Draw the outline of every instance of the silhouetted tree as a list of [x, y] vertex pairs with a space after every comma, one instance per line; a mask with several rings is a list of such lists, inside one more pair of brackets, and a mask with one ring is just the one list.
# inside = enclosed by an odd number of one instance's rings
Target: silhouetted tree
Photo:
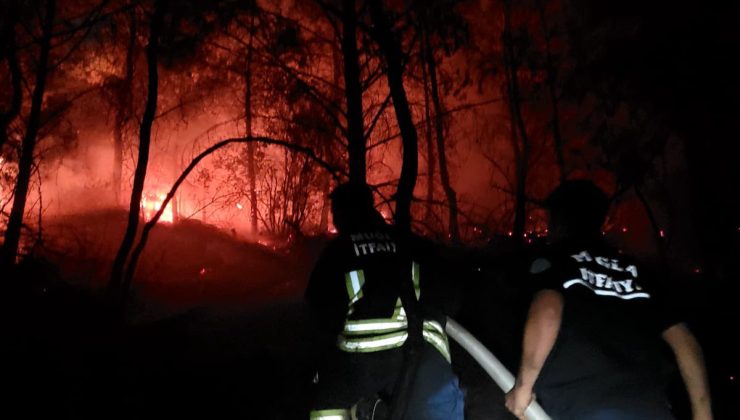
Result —
[[114, 154], [112, 180], [112, 187], [114, 194], [114, 199], [116, 204], [121, 204], [121, 188], [123, 163], [124, 141], [125, 126], [133, 117], [134, 64], [135, 64], [137, 41], [137, 22], [136, 11], [134, 7], [130, 7], [126, 15], [126, 19], [128, 28], [128, 37], [126, 47], [125, 69], [123, 77], [114, 84], [115, 119], [113, 128], [114, 132]]
[[15, 31], [18, 18], [18, 13], [16, 1], [7, 1], [4, 8], [5, 10], [0, 26], [0, 62], [6, 62], [8, 67], [10, 83], [10, 99], [5, 109], [0, 110], [0, 152], [8, 138], [8, 126], [20, 113], [23, 96], [23, 91], [21, 81], [22, 75], [17, 55], [16, 36]]
[[367, 166], [366, 159], [366, 139], [364, 135], [364, 124], [362, 102], [362, 89], [360, 81], [359, 55], [357, 45], [357, 16], [355, 0], [343, 0], [341, 14], [342, 29], [341, 38], [341, 48], [343, 56], [344, 70], [344, 79], [347, 113], [347, 134], [349, 157], [350, 181], [356, 183], [365, 183]]
[[[244, 77], [244, 101], [245, 123], [245, 134], [247, 138], [252, 136], [253, 115], [252, 110], [252, 76], [253, 68], [255, 20], [254, 12], [250, 16], [248, 36]], [[255, 156], [255, 146], [253, 142], [247, 143], [247, 173], [249, 184], [250, 216], [250, 223], [252, 234], [258, 234], [258, 217]]]
[[436, 48], [450, 52], [454, 51], [464, 39], [466, 28], [460, 17], [455, 14], [454, 10], [455, 2], [439, 1], [431, 5], [420, 4], [418, 10], [420, 23], [419, 27], [421, 38], [421, 55], [424, 74], [429, 76], [429, 92], [434, 110], [434, 128], [441, 183], [449, 205], [448, 233], [451, 240], [456, 243], [460, 240], [458, 216], [458, 205], [456, 193], [451, 183], [449, 174], [445, 136], [445, 119], [446, 114], [441, 96], [439, 92], [438, 68], [432, 34], [437, 36], [442, 44]]
[[36, 72], [30, 112], [26, 126], [26, 132], [23, 138], [13, 205], [8, 222], [3, 245], [0, 251], [0, 269], [5, 270], [14, 264], [18, 249], [28, 190], [31, 178], [34, 158], [34, 152], [41, 123], [41, 114], [46, 86], [49, 61], [56, 9], [56, 0], [47, 0], [43, 9], [44, 16], [40, 24], [42, 28]]
[[129, 212], [126, 230], [120, 246], [112, 265], [111, 278], [109, 284], [109, 291], [113, 297], [122, 299], [126, 295], [126, 290], [122, 289], [123, 281], [123, 271], [130, 254], [138, 229], [140, 209], [149, 158], [149, 150], [151, 139], [151, 131], [157, 108], [157, 100], [159, 81], [158, 73], [159, 49], [160, 36], [168, 2], [167, 0], [156, 0], [149, 27], [148, 42], [146, 48], [147, 70], [148, 78], [146, 103], [140, 126], [139, 135], [138, 155], [129, 207]]
[[511, 139], [515, 162], [516, 179], [515, 190], [515, 207], [512, 231], [516, 241], [521, 242], [525, 231], [527, 198], [526, 191], [531, 148], [531, 144], [522, 113], [521, 104], [522, 99], [519, 87], [519, 79], [520, 57], [515, 49], [515, 44], [512, 27], [512, 9], [510, 0], [504, 0], [503, 6], [504, 10], [504, 25], [503, 38], [506, 92], [507, 100], [510, 112], [511, 126]]
[[410, 229], [411, 221], [411, 205], [418, 172], [418, 137], [415, 125], [412, 119], [403, 79], [402, 53], [400, 41], [392, 30], [380, 0], [372, 0], [370, 4], [370, 12], [375, 29], [374, 35], [384, 56], [387, 67], [387, 77], [396, 116], [401, 134], [403, 145], [403, 157], [400, 177], [396, 195], [395, 224], [402, 229]]
[[551, 50], [551, 29], [548, 23], [546, 9], [547, 4], [545, 0], [538, 0], [537, 4], [539, 15], [540, 24], [544, 38], [544, 44], [545, 60], [544, 64], [547, 76], [546, 81], [552, 112], [551, 119], [549, 124], [552, 131], [553, 145], [559, 172], [559, 178], [561, 182], [565, 180], [567, 175], [567, 171], [564, 153], [564, 143], [560, 126], [560, 94], [558, 88], [558, 71], [557, 64]]

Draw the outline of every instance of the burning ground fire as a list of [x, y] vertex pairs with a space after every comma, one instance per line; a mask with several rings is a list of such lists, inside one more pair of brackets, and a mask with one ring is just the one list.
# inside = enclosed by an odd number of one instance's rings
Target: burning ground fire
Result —
[[[141, 202], [141, 210], [145, 219], [150, 220], [162, 206], [166, 197], [166, 194], [160, 193], [154, 194], [143, 194]], [[170, 201], [167, 205], [158, 222], [171, 223], [174, 221], [174, 215], [172, 207], [172, 202]]]

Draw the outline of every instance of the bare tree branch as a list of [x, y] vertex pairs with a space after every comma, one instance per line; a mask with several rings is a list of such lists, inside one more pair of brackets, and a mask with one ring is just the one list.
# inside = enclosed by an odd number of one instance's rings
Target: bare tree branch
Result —
[[264, 144], [281, 146], [297, 153], [303, 154], [328, 171], [336, 180], [340, 179], [338, 172], [335, 168], [317, 156], [313, 150], [309, 148], [293, 144], [289, 142], [265, 137], [256, 137], [252, 136], [243, 138], [232, 138], [221, 141], [211, 146], [195, 157], [177, 179], [163, 200], [159, 209], [144, 226], [140, 239], [132, 253], [127, 266], [124, 281], [124, 285], [131, 285], [138, 260], [146, 244], [150, 232], [159, 220], [180, 186], [188, 176], [203, 159], [217, 150], [228, 145], [237, 143], [244, 144], [252, 142], [256, 142]]

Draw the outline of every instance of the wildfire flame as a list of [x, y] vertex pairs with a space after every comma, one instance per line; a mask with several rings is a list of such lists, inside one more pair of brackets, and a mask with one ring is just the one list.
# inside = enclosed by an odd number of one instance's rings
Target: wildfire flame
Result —
[[[146, 220], [151, 220], [151, 219], [161, 207], [167, 195], [160, 193], [156, 194], [146, 194], [142, 197], [141, 204], [142, 211]], [[173, 214], [172, 205], [169, 201], [158, 222], [172, 223], [174, 219]]]

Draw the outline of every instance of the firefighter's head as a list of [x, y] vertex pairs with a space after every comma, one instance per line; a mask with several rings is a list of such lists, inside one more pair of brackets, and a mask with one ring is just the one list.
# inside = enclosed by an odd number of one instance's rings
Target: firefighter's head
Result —
[[576, 240], [588, 240], [598, 238], [609, 207], [609, 199], [605, 193], [592, 182], [588, 180], [569, 180], [562, 183], [551, 193], [545, 201], [545, 206], [549, 212], [549, 236], [553, 241]]
[[376, 222], [378, 214], [374, 207], [374, 201], [372, 193], [368, 186], [365, 184], [347, 182], [339, 185], [330, 193], [333, 222], [338, 231], [345, 231]]

